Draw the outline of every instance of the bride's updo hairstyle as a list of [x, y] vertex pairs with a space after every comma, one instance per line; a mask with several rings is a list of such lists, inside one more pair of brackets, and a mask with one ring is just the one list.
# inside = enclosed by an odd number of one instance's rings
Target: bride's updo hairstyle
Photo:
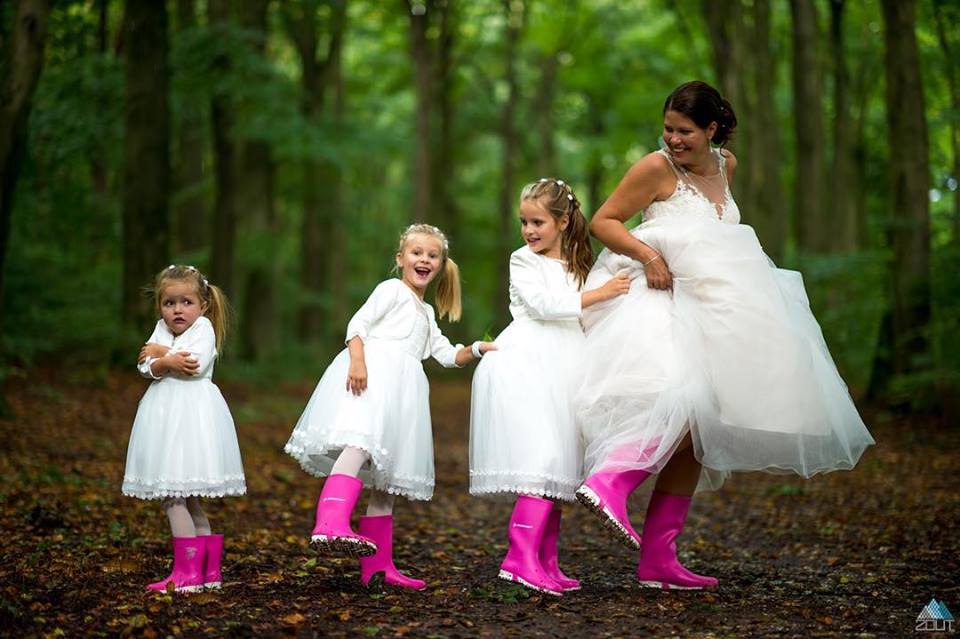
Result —
[[721, 147], [731, 140], [737, 125], [737, 120], [731, 104], [713, 87], [703, 81], [692, 81], [681, 85], [668, 96], [665, 102], [663, 112], [675, 111], [691, 119], [698, 127], [705, 129], [713, 122], [717, 122], [717, 129], [712, 139], [713, 143]]

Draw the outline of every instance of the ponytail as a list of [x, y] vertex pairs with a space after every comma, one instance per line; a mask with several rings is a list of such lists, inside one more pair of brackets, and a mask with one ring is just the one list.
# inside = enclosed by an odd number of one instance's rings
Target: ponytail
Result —
[[215, 285], [208, 283], [205, 287], [208, 291], [206, 315], [212, 324], [215, 335], [216, 345], [216, 349], [218, 353], [222, 353], [222, 346], [228, 331], [230, 320], [231, 310], [229, 304], [225, 295], [221, 289]]
[[562, 251], [567, 261], [567, 270], [573, 274], [580, 289], [584, 285], [593, 263], [593, 253], [587, 229], [587, 222], [580, 209], [579, 203], [574, 199], [572, 210], [569, 214], [569, 220], [562, 239]]
[[459, 321], [462, 312], [461, 299], [461, 290], [459, 268], [455, 261], [447, 257], [437, 283], [436, 296], [437, 309], [441, 319], [446, 316], [450, 322]]

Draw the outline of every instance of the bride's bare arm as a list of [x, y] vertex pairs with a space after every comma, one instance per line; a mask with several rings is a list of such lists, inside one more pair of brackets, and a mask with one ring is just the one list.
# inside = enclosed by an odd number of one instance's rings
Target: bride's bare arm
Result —
[[672, 287], [672, 280], [669, 271], [656, 250], [632, 236], [623, 224], [655, 200], [668, 198], [676, 186], [676, 179], [666, 159], [656, 153], [651, 153], [632, 166], [609, 197], [594, 215], [590, 224], [591, 233], [614, 252], [630, 257], [645, 264], [648, 283], [652, 288], [665, 289]]

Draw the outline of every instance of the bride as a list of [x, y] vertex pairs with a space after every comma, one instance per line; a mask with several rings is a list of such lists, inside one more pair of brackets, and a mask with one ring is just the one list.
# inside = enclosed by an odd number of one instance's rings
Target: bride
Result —
[[[620, 272], [634, 279], [629, 293], [583, 312], [586, 341], [583, 381], [575, 399], [577, 418], [586, 446], [584, 467], [588, 476], [576, 496], [624, 542], [641, 550], [637, 576], [642, 585], [660, 588], [700, 588], [717, 586], [717, 579], [692, 573], [678, 562], [674, 540], [682, 531], [694, 490], [718, 488], [730, 471], [759, 470], [807, 476], [854, 466], [866, 447], [874, 443], [840, 378], [809, 305], [800, 273], [776, 268], [763, 251], [752, 228], [740, 223], [740, 213], [728, 186], [737, 165], [735, 156], [723, 148], [737, 125], [732, 107], [714, 88], [702, 82], [689, 82], [677, 88], [664, 103], [663, 149], [649, 154], [633, 165], [591, 221], [591, 231], [605, 245], [584, 286], [593, 289]], [[626, 510], [627, 498], [650, 474], [659, 474], [644, 520], [642, 539], [632, 527]], [[642, 223], [630, 232], [623, 223], [643, 210]]]

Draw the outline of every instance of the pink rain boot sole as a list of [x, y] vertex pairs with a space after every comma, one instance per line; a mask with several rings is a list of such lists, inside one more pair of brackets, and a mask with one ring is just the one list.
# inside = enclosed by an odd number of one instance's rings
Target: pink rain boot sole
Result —
[[355, 537], [324, 535], [318, 534], [311, 537], [311, 543], [318, 551], [330, 554], [341, 555], [356, 558], [373, 556], [377, 550], [376, 545], [369, 541]]
[[507, 570], [501, 569], [498, 575], [499, 578], [502, 579], [520, 584], [530, 589], [547, 594], [555, 596], [562, 596], [563, 592], [559, 592], [535, 585], [527, 581], [518, 575]]
[[643, 587], [664, 590], [711, 590], [716, 589], [716, 586], [683, 586], [662, 581], [639, 581], [639, 584]]
[[629, 532], [611, 510], [604, 505], [599, 495], [588, 486], [584, 485], [577, 490], [576, 495], [577, 500], [600, 520], [608, 530], [612, 532], [618, 541], [635, 550], [640, 548], [640, 544]]

